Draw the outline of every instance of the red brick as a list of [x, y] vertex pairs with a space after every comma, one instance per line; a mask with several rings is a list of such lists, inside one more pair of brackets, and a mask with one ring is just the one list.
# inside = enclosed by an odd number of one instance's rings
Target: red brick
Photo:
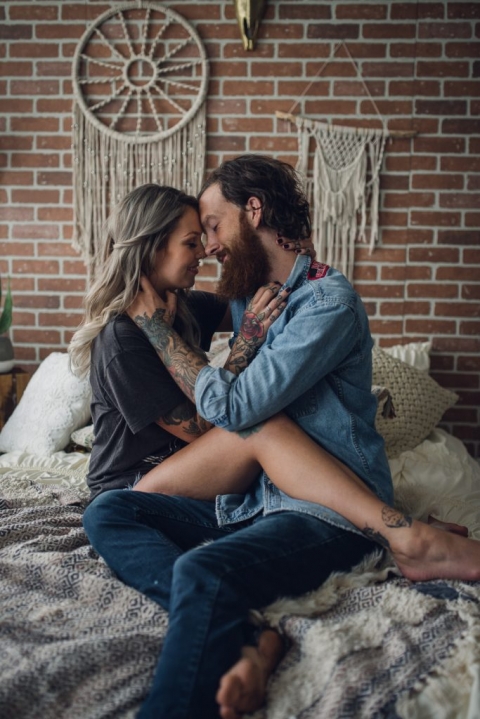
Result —
[[71, 62], [50, 61], [50, 62], [42, 61], [44, 62], [37, 62], [36, 70], [39, 77], [45, 76], [58, 77], [70, 77], [72, 71]]
[[0, 137], [0, 150], [30, 150], [33, 145], [33, 138], [29, 137], [23, 137], [20, 135], [11, 135], [8, 137]]
[[417, 62], [416, 72], [416, 76], [420, 78], [425, 77], [469, 77], [469, 62], [443, 62], [439, 61], [431, 62], [421, 60]]
[[457, 390], [461, 388], [473, 389], [477, 389], [479, 385], [479, 380], [478, 376], [470, 374], [446, 373], [436, 373], [431, 373], [432, 378], [440, 384], [441, 386]]
[[467, 193], [465, 192], [461, 194], [460, 193], [440, 194], [440, 207], [455, 208], [476, 208], [480, 207], [480, 193]]
[[480, 283], [475, 284], [464, 284], [462, 287], [462, 298], [468, 300], [480, 300]]
[[362, 27], [362, 37], [367, 40], [380, 38], [388, 40], [392, 38], [399, 39], [414, 39], [416, 36], [416, 27], [415, 23], [404, 24], [400, 23], [391, 24], [387, 23], [369, 24], [365, 23]]
[[[435, 316], [447, 316], [460, 318], [461, 317], [480, 317], [480, 303], [471, 302], [471, 303], [462, 302], [448, 303], [437, 302], [435, 305]], [[480, 323], [472, 323], [479, 325], [480, 328]]]
[[390, 4], [390, 15], [391, 19], [410, 19], [417, 20], [421, 18], [442, 19], [445, 17], [445, 2], [423, 2], [419, 5], [411, 2], [396, 2]]
[[[433, 345], [435, 349], [439, 351], [480, 353], [480, 339], [463, 338], [461, 337], [452, 338], [434, 337], [433, 340]], [[480, 401], [478, 403], [480, 407]]]
[[[446, 153], [465, 153], [465, 142], [464, 138], [438, 138], [432, 137], [428, 138], [416, 137], [413, 141], [413, 148], [415, 153], [433, 153], [437, 154]], [[451, 159], [458, 159], [456, 158], [442, 158], [442, 160]]]
[[0, 24], [0, 40], [11, 40], [30, 39], [32, 36], [32, 26], [27, 24], [23, 25], [18, 24], [14, 25]]
[[435, 203], [435, 197], [433, 193], [415, 193], [411, 192], [407, 193], [393, 193], [389, 192], [384, 194], [383, 204], [384, 208], [399, 208], [422, 207], [432, 207]]
[[466, 227], [471, 227], [478, 228], [480, 225], [480, 211], [479, 213], [475, 213], [471, 212], [471, 213], [466, 212], [464, 218], [464, 223]]
[[480, 57], [478, 41], [469, 43], [465, 42], [454, 42], [446, 43], [445, 51], [446, 57], [465, 58], [476, 58]]
[[56, 43], [21, 43], [17, 42], [11, 44], [9, 49], [10, 57], [14, 58], [15, 57], [30, 58], [49, 57], [51, 58], [58, 57], [59, 51], [59, 45]]
[[443, 244], [478, 245], [480, 242], [480, 234], [478, 230], [438, 230], [437, 239], [438, 244]]
[[58, 17], [58, 12], [59, 8], [55, 5], [35, 7], [31, 3], [27, 6], [23, 5], [16, 6], [12, 4], [9, 11], [10, 20], [26, 20], [30, 21], [41, 20], [56, 20]]
[[46, 39], [57, 39], [61, 41], [67, 39], [76, 38], [80, 38], [85, 31], [85, 24], [52, 23], [47, 25], [39, 24], [36, 25], [36, 37], [41, 40]]
[[457, 369], [460, 371], [480, 371], [480, 357], [474, 356], [461, 356], [457, 358]]
[[[86, 289], [86, 279], [74, 279], [61, 277], [53, 279], [49, 278], [38, 278], [38, 288], [40, 292], [59, 292], [63, 293], [76, 292], [80, 292], [84, 293]], [[85, 272], [85, 267], [82, 268]]]
[[52, 136], [48, 136], [36, 135], [36, 145], [37, 149], [41, 150], [45, 149], [58, 150], [65, 150], [70, 149], [71, 145], [71, 137], [60, 136], [56, 135]]
[[421, 248], [411, 247], [409, 250], [409, 262], [416, 262], [441, 263], [458, 263], [459, 259], [459, 250], [455, 248]]
[[449, 2], [447, 8], [447, 16], [449, 19], [466, 18], [480, 18], [480, 7], [477, 2], [472, 1], [470, 2]]
[[246, 140], [245, 136], [240, 137], [232, 135], [224, 136], [211, 137], [209, 143], [209, 149], [213, 151], [234, 151], [238, 153], [244, 152], [246, 149]]
[[460, 334], [465, 335], [471, 335], [476, 337], [480, 337], [480, 321], [461, 321], [459, 330]]
[[[56, 239], [59, 235], [59, 229], [57, 225], [35, 224], [30, 224], [26, 225], [13, 225], [12, 236], [17, 239]], [[33, 217], [28, 218], [33, 220]]]
[[11, 81], [11, 95], [18, 95], [36, 96], [40, 95], [58, 95], [59, 91], [59, 82], [56, 80], [27, 80], [23, 81], [17, 80], [15, 81]]
[[58, 296], [48, 295], [42, 295], [37, 294], [33, 295], [15, 295], [15, 305], [24, 308], [41, 308], [58, 309], [60, 305], [60, 300]]
[[386, 284], [382, 285], [358, 283], [358, 291], [361, 297], [378, 298], [402, 298], [404, 294], [404, 289], [403, 285], [395, 284]]
[[[331, 9], [328, 3], [310, 3], [299, 5], [293, 2], [280, 5], [279, 12], [279, 18], [283, 19], [328, 20], [332, 19], [331, 14]], [[338, 8], [337, 11], [337, 19], [343, 19], [338, 14]]]
[[462, 157], [441, 157], [441, 170], [447, 172], [470, 172], [480, 172], [480, 157], [469, 157], [466, 156]]
[[0, 76], [7, 77], [29, 77], [33, 74], [32, 71], [33, 66], [31, 62], [18, 62], [20, 61], [12, 62], [0, 62]]
[[454, 266], [452, 267], [446, 266], [436, 268], [436, 280], [451, 280], [459, 282], [464, 281], [478, 281], [478, 268], [474, 267], [469, 268], [467, 267]]
[[0, 255], [7, 256], [34, 256], [34, 246], [32, 243], [24, 242], [17, 242], [10, 241], [6, 242], [0, 242]]
[[444, 119], [442, 123], [442, 132], [449, 134], [480, 134], [480, 120], [476, 119]]
[[72, 172], [62, 172], [38, 172], [38, 185], [71, 185], [72, 179]]
[[412, 174], [412, 187], [415, 189], [429, 189], [433, 190], [444, 189], [463, 189], [464, 185], [464, 176], [461, 174], [452, 174], [448, 173], [442, 174], [416, 174]]
[[81, 261], [69, 261], [65, 260], [63, 264], [64, 272], [66, 274], [80, 275], [85, 274], [85, 264]]
[[233, 133], [237, 132], [246, 133], [252, 132], [257, 133], [273, 133], [273, 119], [265, 118], [235, 117], [237, 118], [226, 118], [222, 119], [222, 131], [228, 133]]
[[74, 257], [78, 256], [78, 252], [72, 247], [71, 243], [67, 242], [51, 242], [47, 243], [37, 243], [37, 248], [39, 257], [47, 256], [70, 257]]
[[30, 189], [26, 190], [20, 189], [12, 189], [12, 203], [35, 204], [44, 204], [42, 203], [51, 204], [58, 203], [59, 199], [59, 194], [58, 190], [44, 190]]
[[420, 320], [407, 318], [405, 324], [405, 332], [415, 332], [417, 333], [422, 332], [426, 334], [456, 334], [456, 321], [436, 320], [424, 318]]
[[317, 38], [333, 40], [354, 40], [359, 38], [359, 31], [360, 25], [357, 23], [352, 24], [342, 23], [324, 23], [318, 24], [310, 23], [307, 27], [307, 39], [313, 39]]
[[39, 313], [39, 326], [48, 327], [54, 326], [69, 327], [77, 327], [80, 323], [82, 315], [70, 313], [54, 312], [56, 313]]
[[382, 302], [380, 306], [380, 314], [388, 316], [401, 316], [405, 317], [407, 315], [429, 315], [430, 311], [430, 302], [421, 302], [403, 301], [398, 303], [388, 302]]
[[17, 207], [0, 207], [0, 221], [26, 221], [33, 220], [33, 208]]
[[374, 265], [360, 265], [356, 263], [353, 271], [353, 275], [354, 281], [363, 280], [376, 281], [377, 277], [377, 267]]
[[475, 97], [480, 95], [480, 83], [477, 81], [471, 81], [466, 80], [462, 81], [444, 81], [443, 92], [445, 97], [451, 96], [468, 97]]
[[14, 171], [9, 171], [5, 170], [0, 173], [0, 184], [8, 186], [18, 185], [31, 186], [33, 183], [33, 172], [23, 172], [18, 170]]
[[273, 136], [269, 137], [250, 137], [248, 149], [253, 152], [265, 152], [269, 153], [278, 152], [295, 152], [298, 146], [298, 140], [294, 137], [286, 137]]
[[408, 295], [409, 297], [432, 298], [449, 298], [453, 299], [458, 297], [459, 291], [459, 286], [456, 284], [449, 284], [429, 283], [425, 282], [420, 284], [413, 283], [409, 283], [407, 289]]
[[13, 117], [11, 120], [11, 127], [13, 132], [31, 132], [35, 133], [40, 132], [58, 132], [59, 128], [59, 122], [57, 118], [33, 117]]
[[448, 212], [429, 212], [423, 211], [421, 212], [413, 210], [411, 214], [411, 221], [413, 225], [442, 226], [459, 226], [460, 224], [461, 217], [460, 213]]
[[60, 332], [56, 330], [40, 330], [29, 328], [25, 330], [13, 330], [13, 341], [15, 346], [19, 343], [24, 343], [29, 345], [34, 344], [59, 344], [61, 340]]
[[389, 62], [364, 62], [362, 70], [362, 74], [364, 78], [369, 77], [414, 77], [414, 64], [409, 62], [403, 62], [391, 61]]
[[13, 272], [20, 274], [58, 274], [59, 270], [59, 265], [57, 261], [29, 260], [13, 260]]
[[12, 153], [11, 158], [11, 167], [58, 167], [59, 163], [59, 156], [51, 153], [46, 154], [32, 153]]
[[370, 319], [369, 323], [372, 334], [393, 334], [402, 335], [403, 331], [403, 321], [385, 320], [380, 320]]
[[390, 56], [393, 58], [420, 58], [424, 57], [429, 58], [437, 58], [442, 56], [443, 52], [443, 48], [441, 43], [428, 42], [402, 43], [396, 43], [392, 42], [390, 45]]

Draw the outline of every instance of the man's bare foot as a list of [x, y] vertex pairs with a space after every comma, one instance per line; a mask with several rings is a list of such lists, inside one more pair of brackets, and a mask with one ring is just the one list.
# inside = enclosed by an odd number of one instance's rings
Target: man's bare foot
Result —
[[428, 524], [442, 530], [461, 535], [461, 536], [468, 537], [468, 527], [454, 523], [443, 522], [432, 515], [429, 515], [427, 521]]
[[251, 646], [243, 647], [241, 659], [222, 677], [216, 697], [219, 707], [219, 713], [222, 719], [238, 719], [246, 713], [250, 713], [261, 707], [264, 703], [268, 679], [282, 657], [284, 650], [284, 644], [278, 633], [273, 630], [267, 629], [260, 636], [257, 647]]
[[399, 569], [405, 577], [414, 581], [424, 581], [432, 579], [461, 579], [469, 581], [480, 581], [480, 542], [436, 527], [419, 521], [414, 520], [409, 528], [394, 529], [395, 535], [389, 533], [390, 550]]

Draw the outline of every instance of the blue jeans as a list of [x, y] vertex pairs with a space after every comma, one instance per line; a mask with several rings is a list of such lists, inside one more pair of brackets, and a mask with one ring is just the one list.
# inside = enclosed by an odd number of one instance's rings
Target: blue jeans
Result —
[[98, 496], [87, 508], [84, 515], [84, 526], [92, 545], [123, 582], [143, 593], [169, 611], [169, 626], [149, 694], [138, 715], [139, 719], [215, 719], [219, 716], [215, 696], [221, 678], [239, 659], [242, 645], [251, 643], [251, 626], [248, 620], [249, 610], [262, 608], [279, 597], [298, 596], [320, 586], [333, 571], [347, 571], [378, 546], [367, 539], [324, 522], [314, 516], [288, 511], [258, 516], [240, 524], [219, 528], [216, 519], [214, 503], [179, 497], [120, 490], [112, 490]]

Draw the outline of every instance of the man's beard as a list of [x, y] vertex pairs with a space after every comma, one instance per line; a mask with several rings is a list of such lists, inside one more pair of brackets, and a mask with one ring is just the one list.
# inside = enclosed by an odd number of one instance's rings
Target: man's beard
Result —
[[253, 295], [268, 279], [271, 269], [269, 259], [259, 237], [251, 227], [243, 211], [240, 216], [238, 232], [232, 237], [232, 241], [228, 249], [228, 259], [222, 264], [222, 273], [217, 288], [218, 294], [229, 300], [238, 299]]

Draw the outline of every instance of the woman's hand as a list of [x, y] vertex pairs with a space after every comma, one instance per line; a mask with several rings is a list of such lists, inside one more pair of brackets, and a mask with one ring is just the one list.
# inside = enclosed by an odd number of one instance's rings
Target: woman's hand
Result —
[[130, 317], [138, 325], [142, 327], [146, 319], [151, 319], [156, 312], [156, 319], [161, 321], [170, 326], [174, 323], [177, 305], [177, 298], [175, 293], [166, 291], [166, 302], [159, 296], [150, 282], [146, 277], [142, 275], [140, 281], [141, 288], [133, 302], [127, 310], [127, 313]]
[[276, 319], [279, 317], [285, 308], [288, 297], [291, 290], [288, 288], [280, 292], [280, 284], [273, 282], [261, 287], [254, 296], [248, 305], [244, 313], [239, 333], [247, 343], [253, 343], [258, 347], [264, 343], [268, 330]]
[[308, 255], [314, 259], [316, 258], [316, 252], [311, 238], [306, 239], [302, 240], [291, 240], [287, 238], [277, 237], [277, 243], [286, 251], [293, 251], [297, 254], [304, 255]]

